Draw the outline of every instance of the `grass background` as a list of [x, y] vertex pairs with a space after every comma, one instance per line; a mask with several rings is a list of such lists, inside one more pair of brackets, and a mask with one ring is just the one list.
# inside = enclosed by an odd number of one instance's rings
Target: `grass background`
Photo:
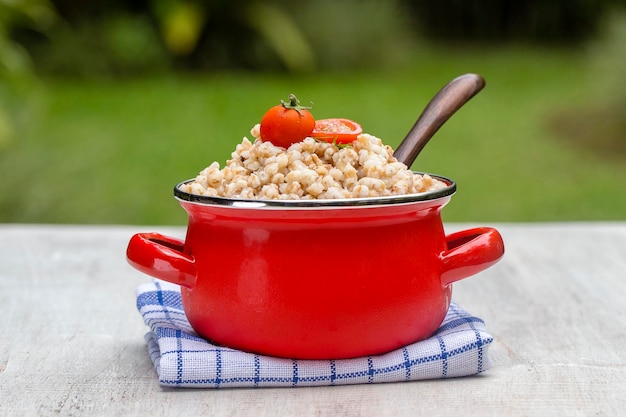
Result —
[[[431, 97], [450, 79], [467, 72], [479, 73], [486, 79], [487, 87], [447, 122], [419, 156], [412, 169], [445, 175], [457, 181], [458, 192], [443, 212], [444, 221], [474, 222], [596, 220], [624, 220], [626, 216], [626, 161], [623, 154], [605, 155], [588, 142], [582, 146], [554, 128], [555, 115], [572, 114], [571, 118], [585, 117], [584, 109], [594, 101], [594, 76], [583, 55], [574, 51], [519, 48], [422, 52], [413, 65], [388, 71], [314, 74], [302, 76], [249, 73], [219, 73], [200, 75], [163, 74], [147, 78], [119, 80], [81, 80], [46, 79], [41, 85], [37, 107], [25, 131], [17, 140], [0, 150], [0, 222], [132, 224], [186, 224], [186, 215], [171, 194], [175, 183], [193, 177], [215, 159], [223, 165], [238, 142], [261, 117], [265, 110], [293, 92], [305, 103], [314, 101], [313, 113], [317, 118], [346, 117], [360, 122], [366, 130], [394, 147], [401, 141]], [[593, 133], [599, 137], [609, 134], [598, 127]]]

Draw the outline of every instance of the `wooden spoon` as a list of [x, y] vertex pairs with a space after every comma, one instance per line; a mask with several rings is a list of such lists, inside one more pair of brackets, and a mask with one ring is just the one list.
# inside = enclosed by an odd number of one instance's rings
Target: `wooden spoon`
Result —
[[430, 101], [412, 128], [404, 139], [394, 152], [394, 156], [401, 162], [410, 167], [418, 155], [427, 143], [443, 124], [460, 108], [475, 95], [485, 86], [485, 82], [483, 78], [476, 74], [465, 74], [454, 79], [442, 88]]

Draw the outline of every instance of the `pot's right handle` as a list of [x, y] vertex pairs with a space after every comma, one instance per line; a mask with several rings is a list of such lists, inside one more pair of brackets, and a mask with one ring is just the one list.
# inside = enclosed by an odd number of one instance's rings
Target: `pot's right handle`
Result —
[[504, 244], [501, 235], [496, 229], [488, 227], [478, 227], [450, 234], [446, 237], [446, 241], [448, 249], [440, 254], [442, 269], [441, 277], [442, 285], [446, 286], [461, 279], [468, 277], [484, 270], [496, 263], [504, 255]]
[[184, 242], [178, 239], [170, 237], [157, 233], [137, 233], [130, 240], [127, 249], [127, 261], [135, 268], [151, 276], [188, 288], [192, 287], [196, 279], [196, 271], [194, 258], [184, 253], [183, 254]]

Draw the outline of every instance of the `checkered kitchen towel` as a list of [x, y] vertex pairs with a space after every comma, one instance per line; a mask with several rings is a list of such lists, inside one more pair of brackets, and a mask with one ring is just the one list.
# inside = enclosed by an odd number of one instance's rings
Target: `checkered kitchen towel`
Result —
[[493, 339], [485, 332], [483, 320], [471, 315], [453, 303], [438, 331], [429, 339], [414, 343], [382, 355], [340, 360], [294, 360], [264, 356], [215, 345], [196, 335], [187, 320], [182, 307], [179, 286], [156, 280], [137, 288], [137, 306], [145, 322], [152, 329], [146, 335], [148, 350], [162, 386], [206, 388], [237, 387], [272, 387], [317, 386], [406, 381], [465, 376], [480, 373], [491, 367], [492, 363], [488, 355], [488, 348]]

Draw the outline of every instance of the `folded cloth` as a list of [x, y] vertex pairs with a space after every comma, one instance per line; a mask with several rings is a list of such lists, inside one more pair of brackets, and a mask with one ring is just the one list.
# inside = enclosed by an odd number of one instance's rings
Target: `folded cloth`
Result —
[[179, 286], [156, 280], [137, 288], [137, 307], [145, 322], [152, 329], [146, 335], [149, 354], [157, 372], [160, 384], [164, 386], [206, 388], [239, 387], [283, 387], [337, 385], [406, 381], [465, 376], [482, 372], [493, 366], [488, 354], [488, 348], [493, 339], [485, 330], [483, 321], [465, 311], [453, 302], [442, 324], [436, 333], [428, 339], [414, 343], [385, 354], [350, 359], [328, 360], [296, 360], [264, 356], [215, 345], [197, 335], [188, 322], [182, 307]]

